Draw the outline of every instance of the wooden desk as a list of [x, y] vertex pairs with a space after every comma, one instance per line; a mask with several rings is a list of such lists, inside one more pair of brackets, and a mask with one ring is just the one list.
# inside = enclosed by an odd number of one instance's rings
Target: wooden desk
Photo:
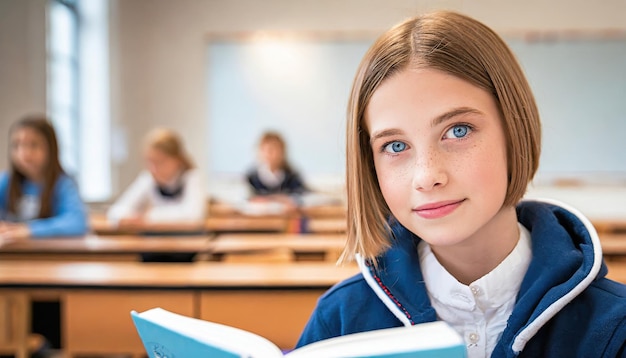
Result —
[[347, 229], [347, 218], [313, 218], [308, 220], [307, 227], [307, 232], [314, 233], [346, 233]]
[[196, 260], [216, 259], [220, 260], [227, 256], [240, 255], [242, 259], [257, 254], [283, 250], [288, 253], [288, 260], [296, 260], [300, 261], [311, 260], [335, 262], [343, 249], [345, 242], [345, 234], [305, 234], [263, 233], [247, 234], [223, 234], [216, 236], [159, 236], [155, 237], [145, 236], [122, 235], [102, 236], [90, 235], [83, 238], [60, 238], [41, 240], [31, 240], [11, 243], [0, 247], [0, 260], [57, 261], [139, 261], [139, 255], [146, 252], [161, 253], [198, 253]]
[[[284, 212], [277, 214], [281, 216], [287, 216], [295, 214], [302, 215], [312, 218], [346, 218], [346, 206], [340, 203], [333, 203], [331, 204], [315, 205], [305, 206], [292, 210], [285, 208]], [[218, 217], [247, 216], [240, 209], [228, 203], [220, 202], [210, 202], [208, 211], [210, 217]]]
[[228, 203], [215, 201], [210, 201], [208, 205], [208, 216], [212, 217], [221, 216], [219, 217], [228, 216], [236, 216], [241, 214], [236, 207]]
[[326, 218], [345, 219], [347, 212], [347, 207], [341, 204], [337, 204], [335, 205], [322, 205], [316, 206], [304, 207], [300, 209], [301, 214], [310, 218]]
[[0, 262], [0, 287], [69, 287], [108, 288], [112, 287], [129, 288], [164, 288], [171, 289], [243, 287], [247, 288], [256, 287], [262, 288], [271, 287], [324, 287], [329, 286], [357, 271], [353, 265], [343, 267], [321, 262], [314, 263], [254, 264], [226, 264], [210, 262], [182, 263], [91, 262], [66, 262], [40, 261], [38, 262]]
[[155, 237], [126, 235], [102, 236], [89, 235], [81, 238], [61, 238], [19, 241], [0, 246], [0, 260], [55, 260], [72, 261], [83, 260], [94, 261], [98, 260], [113, 261], [138, 261], [139, 254], [147, 252], [168, 253], [201, 253], [209, 251], [211, 236], [159, 236]]
[[282, 212], [264, 215], [254, 215], [242, 213], [239, 209], [227, 203], [209, 203], [209, 215], [203, 225], [167, 224], [152, 224], [139, 227], [119, 227], [111, 224], [103, 213], [95, 213], [90, 215], [90, 222], [93, 233], [100, 235], [124, 235], [137, 234], [148, 231], [153, 232], [169, 232], [173, 233], [207, 231], [212, 233], [239, 232], [285, 232], [289, 227], [290, 221], [304, 216], [309, 220], [309, 230], [313, 232], [336, 233], [345, 232], [345, 205], [326, 205], [305, 207], [297, 210], [286, 210]]
[[[227, 203], [216, 202], [210, 204], [209, 211], [209, 215], [206, 221], [206, 229], [210, 232], [218, 233], [233, 232], [286, 232], [289, 220], [293, 216], [293, 212], [287, 207], [281, 204], [268, 202], [269, 203], [249, 203], [249, 212], [245, 212], [244, 208], [239, 208]], [[274, 204], [279, 206], [273, 206]]]
[[[226, 203], [211, 203], [210, 205], [206, 228], [209, 232], [253, 232], [283, 232], [292, 230], [294, 226], [294, 220], [300, 220], [303, 216], [307, 221], [307, 232], [322, 233], [342, 233], [346, 231], [346, 208], [342, 204], [311, 206], [291, 210], [287, 208], [281, 212], [263, 215], [259, 215], [263, 212], [262, 207], [263, 203], [256, 203], [260, 206], [258, 215], [247, 214], [232, 206]], [[252, 206], [250, 211], [254, 211]]]
[[626, 234], [626, 217], [624, 218], [605, 219], [599, 218], [594, 218], [590, 219], [592, 223], [596, 229], [601, 235], [604, 233], [622, 233]]
[[606, 233], [600, 233], [599, 235], [603, 253], [606, 256], [622, 256], [626, 259], [626, 233], [618, 233], [614, 234]]
[[339, 267], [326, 263], [270, 264], [227, 264], [210, 262], [186, 264], [148, 264], [128, 262], [93, 263], [40, 262], [0, 262], [0, 293], [7, 288], [13, 293], [33, 295], [43, 292], [52, 292], [59, 296], [62, 309], [62, 331], [64, 349], [70, 357], [79, 354], [130, 354], [141, 356], [144, 352], [129, 315], [131, 308], [140, 311], [159, 306], [173, 311], [246, 329], [265, 336], [283, 348], [293, 347], [319, 296], [333, 284], [355, 274], [358, 270], [355, 266]]
[[93, 233], [100, 235], [133, 235], [145, 233], [154, 233], [165, 234], [169, 233], [174, 234], [192, 234], [201, 233], [205, 231], [204, 223], [153, 223], [138, 225], [117, 226], [109, 222], [104, 213], [99, 213], [90, 215], [90, 226]]
[[611, 261], [606, 262], [609, 271], [608, 272], [607, 277], [615, 281], [620, 282], [626, 284], [626, 261], [617, 261], [615, 262]]
[[136, 235], [145, 232], [177, 233], [209, 231], [214, 233], [225, 232], [284, 232], [287, 226], [288, 220], [287, 216], [246, 216], [239, 214], [229, 216], [215, 216], [208, 217], [202, 227], [183, 225], [168, 224], [150, 225], [143, 227], [118, 227], [108, 222], [106, 218], [95, 216], [91, 217], [91, 227], [93, 232], [98, 235]]
[[106, 214], [102, 213], [95, 214], [89, 214], [90, 227], [93, 232], [100, 235], [113, 235], [118, 234], [125, 235], [134, 233], [129, 230], [123, 230], [112, 224], [107, 220]]
[[345, 245], [346, 236], [343, 234], [221, 234], [216, 237], [212, 243], [211, 253], [214, 255], [242, 254], [283, 249], [288, 250], [294, 254], [297, 261], [298, 257], [306, 259], [307, 255], [320, 255], [325, 260], [331, 262], [336, 262]]
[[216, 233], [229, 232], [285, 232], [288, 222], [288, 218], [280, 216], [262, 216], [258, 217], [252, 216], [243, 216], [240, 215], [236, 216], [212, 217], [207, 218], [205, 227], [208, 232]]

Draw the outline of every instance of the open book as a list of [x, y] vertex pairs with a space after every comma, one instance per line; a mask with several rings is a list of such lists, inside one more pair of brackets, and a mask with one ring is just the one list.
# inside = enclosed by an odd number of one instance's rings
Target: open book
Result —
[[384, 357], [403, 358], [414, 357], [461, 358], [466, 357], [465, 345], [461, 337], [445, 322], [426, 323], [410, 327], [399, 327], [359, 333], [328, 339], [302, 347], [284, 355], [278, 347], [268, 340], [258, 335], [236, 328], [176, 314], [159, 308], [154, 308], [141, 313], [132, 311], [131, 315], [140, 337], [150, 358], [229, 358], [233, 357], [256, 358], [271, 358], [286, 357], [290, 358], [327, 357]]

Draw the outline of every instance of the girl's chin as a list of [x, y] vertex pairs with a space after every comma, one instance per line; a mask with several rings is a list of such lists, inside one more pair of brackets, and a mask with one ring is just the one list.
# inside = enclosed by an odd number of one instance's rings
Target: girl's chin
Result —
[[33, 179], [38, 177], [39, 176], [39, 172], [35, 170], [28, 168], [29, 169], [23, 168], [19, 168], [20, 171], [28, 178], [32, 180]]

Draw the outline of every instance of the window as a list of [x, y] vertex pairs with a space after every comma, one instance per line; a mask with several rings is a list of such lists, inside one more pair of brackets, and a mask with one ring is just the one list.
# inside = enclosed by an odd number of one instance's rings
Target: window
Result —
[[48, 41], [48, 111], [58, 135], [62, 164], [68, 173], [75, 176], [79, 170], [79, 150], [78, 146], [79, 116], [79, 94], [78, 87], [79, 83], [78, 44], [79, 23], [77, 9], [75, 2], [66, 0], [55, 0], [50, 2]]
[[58, 134], [61, 160], [65, 170], [77, 180], [84, 201], [106, 201], [111, 194], [110, 127], [108, 19], [108, 0], [49, 0], [48, 33], [48, 112]]

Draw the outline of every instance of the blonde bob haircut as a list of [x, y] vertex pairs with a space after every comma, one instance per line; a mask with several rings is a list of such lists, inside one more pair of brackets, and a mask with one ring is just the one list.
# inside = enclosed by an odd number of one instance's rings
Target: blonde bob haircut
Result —
[[174, 131], [164, 128], [157, 128], [149, 132], [145, 140], [144, 146], [147, 148], [155, 149], [171, 157], [178, 159], [181, 163], [184, 172], [195, 167], [194, 164], [186, 152], [181, 139]]
[[458, 77], [493, 94], [500, 111], [507, 145], [508, 183], [504, 206], [513, 206], [521, 199], [539, 164], [541, 132], [539, 115], [533, 95], [521, 68], [505, 42], [492, 30], [476, 20], [454, 12], [440, 11], [415, 17], [398, 24], [379, 37], [365, 55], [357, 71], [349, 102], [347, 120], [347, 169], [348, 237], [340, 262], [351, 261], [356, 253], [376, 264], [375, 258], [391, 246], [391, 231], [388, 221], [391, 217], [391, 213], [381, 193], [376, 175], [368, 131], [364, 121], [364, 113], [372, 95], [387, 78], [406, 68], [426, 68], [435, 69]]

